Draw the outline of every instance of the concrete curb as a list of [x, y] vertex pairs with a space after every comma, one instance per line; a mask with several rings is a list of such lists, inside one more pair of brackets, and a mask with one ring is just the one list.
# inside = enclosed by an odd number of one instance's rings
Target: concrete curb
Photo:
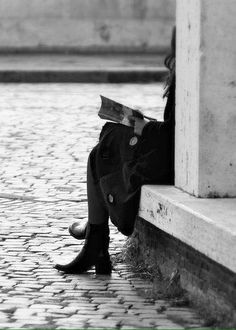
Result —
[[0, 82], [5, 83], [73, 83], [140, 83], [157, 82], [164, 81], [168, 71], [164, 68], [150, 69], [122, 69], [98, 70], [63, 70], [2, 70], [0, 72]]

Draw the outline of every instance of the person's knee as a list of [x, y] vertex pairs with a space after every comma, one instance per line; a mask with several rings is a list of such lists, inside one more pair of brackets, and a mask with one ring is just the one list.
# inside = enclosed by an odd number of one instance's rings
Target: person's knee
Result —
[[121, 227], [117, 229], [124, 235], [127, 236], [131, 236], [134, 230], [134, 227], [130, 227], [126, 226], [125, 227]]

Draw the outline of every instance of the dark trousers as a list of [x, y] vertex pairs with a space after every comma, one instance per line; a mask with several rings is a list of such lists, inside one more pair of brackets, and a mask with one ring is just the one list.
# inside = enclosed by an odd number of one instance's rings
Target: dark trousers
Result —
[[101, 224], [107, 222], [108, 222], [109, 216], [106, 206], [99, 184], [93, 176], [92, 173], [92, 154], [91, 152], [88, 159], [87, 170], [87, 188], [88, 210], [88, 222], [92, 224]]

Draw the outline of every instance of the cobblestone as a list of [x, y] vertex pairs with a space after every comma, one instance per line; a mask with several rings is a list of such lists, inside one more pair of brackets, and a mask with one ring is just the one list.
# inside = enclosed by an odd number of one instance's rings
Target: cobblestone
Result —
[[[151, 290], [151, 283], [138, 277], [130, 271], [129, 266], [118, 261], [114, 265], [112, 276], [96, 276], [93, 270], [81, 275], [63, 275], [52, 268], [55, 261], [67, 262], [77, 254], [83, 243], [75, 240], [68, 234], [67, 227], [71, 222], [87, 218], [86, 191], [86, 164], [88, 153], [96, 142], [101, 128], [104, 122], [96, 116], [100, 103], [98, 95], [103, 94], [131, 106], [143, 109], [149, 115], [161, 118], [163, 105], [161, 94], [162, 86], [154, 85], [52, 84], [27, 84], [8, 85], [0, 84], [1, 97], [0, 102], [1, 119], [0, 128], [0, 182], [1, 186], [0, 205], [1, 233], [0, 237], [1, 255], [0, 286], [1, 290], [0, 307], [0, 328], [58, 328], [119, 328], [123, 329], [144, 328], [188, 328], [201, 326], [202, 322], [190, 308], [173, 308], [167, 300], [155, 301], [140, 295], [140, 290]], [[113, 258], [122, 251], [122, 247], [126, 239], [111, 225], [111, 253]], [[158, 312], [160, 306], [164, 307], [165, 313]]]

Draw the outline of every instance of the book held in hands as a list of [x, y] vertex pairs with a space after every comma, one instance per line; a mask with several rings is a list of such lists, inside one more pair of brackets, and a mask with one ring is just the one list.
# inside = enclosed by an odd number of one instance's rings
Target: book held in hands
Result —
[[108, 120], [119, 123], [124, 125], [133, 127], [134, 125], [134, 120], [130, 119], [130, 116], [136, 117], [142, 119], [146, 118], [147, 119], [156, 121], [154, 120], [156, 119], [145, 116], [140, 110], [136, 110], [128, 107], [115, 101], [105, 97], [101, 95], [101, 107], [98, 113], [99, 117], [103, 119]]

